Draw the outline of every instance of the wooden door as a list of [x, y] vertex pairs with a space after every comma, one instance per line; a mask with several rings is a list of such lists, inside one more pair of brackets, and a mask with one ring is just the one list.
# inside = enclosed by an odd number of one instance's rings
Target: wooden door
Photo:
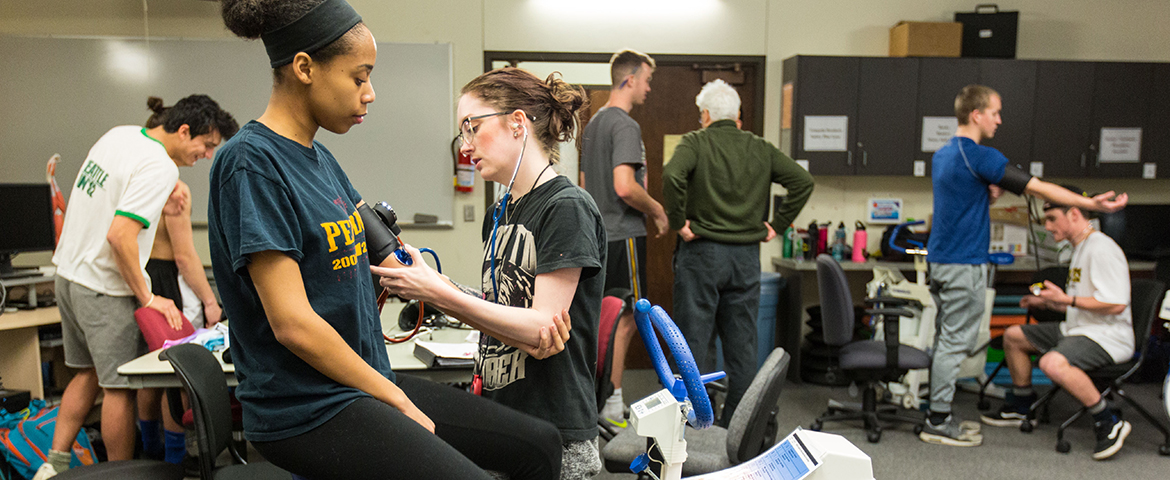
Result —
[[[688, 57], [684, 60], [673, 60], [668, 57], [656, 57], [658, 67], [652, 76], [651, 89], [644, 104], [635, 106], [629, 114], [639, 123], [646, 152], [646, 170], [647, 190], [655, 200], [662, 202], [662, 179], [664, 159], [664, 136], [679, 135], [699, 129], [699, 111], [695, 103], [695, 98], [706, 81], [722, 78], [736, 88], [741, 98], [741, 114], [742, 128], [762, 136], [763, 113], [756, 104], [763, 89], [762, 75], [757, 74], [763, 63], [738, 63], [704, 60], [700, 57]], [[677, 237], [677, 231], [669, 232], [661, 238], [654, 238], [655, 226], [647, 221], [646, 295], [652, 303], [660, 305], [669, 313], [673, 313], [673, 273], [671, 263]], [[592, 87], [586, 86], [591, 101], [590, 118], [609, 99], [608, 87], [600, 86]], [[644, 349], [631, 347], [626, 368], [648, 368], [652, 366]]]

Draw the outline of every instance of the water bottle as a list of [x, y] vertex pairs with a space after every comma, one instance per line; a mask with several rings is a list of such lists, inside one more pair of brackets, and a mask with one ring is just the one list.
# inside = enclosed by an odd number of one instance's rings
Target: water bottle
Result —
[[793, 258], [793, 242], [794, 228], [791, 224], [785, 231], [783, 240], [782, 255], [783, 258]]
[[842, 220], [837, 227], [834, 236], [834, 242], [831, 249], [832, 257], [839, 262], [843, 260], [843, 256], [846, 236], [845, 227]]
[[819, 238], [819, 227], [816, 221], [814, 220], [808, 225], [808, 241], [806, 244], [808, 248], [808, 253], [807, 258], [814, 259], [819, 253], [818, 248], [820, 244]]
[[865, 261], [865, 251], [867, 244], [867, 234], [865, 226], [859, 220], [855, 224], [855, 231], [853, 240], [852, 261], [857, 263], [861, 263]]
[[818, 229], [818, 234], [817, 239], [819, 243], [818, 250], [818, 254], [824, 253], [829, 254], [831, 253], [828, 242], [829, 240], [829, 233], [828, 229], [832, 222], [827, 222], [820, 225]]

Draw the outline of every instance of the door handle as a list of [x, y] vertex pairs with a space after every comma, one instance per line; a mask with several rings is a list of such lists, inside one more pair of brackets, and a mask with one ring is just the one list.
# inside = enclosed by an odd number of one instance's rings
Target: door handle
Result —
[[867, 151], [863, 149], [863, 151], [862, 149], [863, 155], [862, 162], [863, 166], [868, 166], [867, 157]]
[[848, 150], [847, 153], [847, 166], [852, 166], [853, 164], [852, 155], [853, 157], [852, 150]]
[[1080, 159], [1080, 167], [1085, 169], [1086, 165], [1086, 152], [1082, 152]]

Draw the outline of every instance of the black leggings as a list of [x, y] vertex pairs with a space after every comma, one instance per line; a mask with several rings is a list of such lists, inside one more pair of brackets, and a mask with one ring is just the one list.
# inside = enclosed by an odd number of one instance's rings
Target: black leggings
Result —
[[507, 473], [512, 479], [557, 479], [561, 468], [562, 442], [555, 425], [452, 387], [401, 374], [397, 384], [417, 407], [436, 424], [433, 435], [397, 409], [371, 397], [364, 397], [354, 402], [325, 423], [304, 434], [273, 442], [254, 442], [254, 446], [267, 460], [284, 469], [312, 480], [339, 479], [492, 479], [483, 469]]

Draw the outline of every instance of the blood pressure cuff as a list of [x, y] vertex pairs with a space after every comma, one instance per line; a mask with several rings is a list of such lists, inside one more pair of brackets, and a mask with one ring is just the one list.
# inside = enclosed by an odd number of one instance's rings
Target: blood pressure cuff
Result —
[[1005, 168], [1003, 176], [997, 185], [1006, 190], [1017, 195], [1021, 195], [1025, 192], [1026, 186], [1033, 176], [1024, 171], [1009, 164]]
[[381, 216], [376, 213], [368, 204], [363, 204], [357, 209], [364, 226], [369, 260], [371, 265], [381, 265], [384, 260], [393, 254], [400, 246], [396, 236]]

